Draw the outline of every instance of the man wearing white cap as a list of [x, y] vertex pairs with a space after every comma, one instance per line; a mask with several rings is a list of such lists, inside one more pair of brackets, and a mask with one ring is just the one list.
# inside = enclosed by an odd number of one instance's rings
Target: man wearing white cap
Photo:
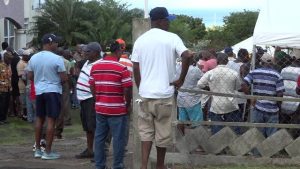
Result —
[[[20, 100], [21, 106], [20, 108], [22, 112], [22, 117], [25, 121], [27, 118], [26, 101], [26, 92], [25, 94], [26, 86], [26, 80], [23, 78], [25, 73], [25, 68], [27, 67], [28, 63], [30, 57], [28, 56], [33, 52], [29, 49], [25, 50], [17, 50], [20, 51], [19, 56], [22, 56], [22, 59], [18, 62], [17, 66], [17, 70], [18, 76], [19, 77], [18, 84], [20, 95]], [[30, 122], [33, 122], [33, 119], [29, 119]]]
[[[242, 86], [243, 91], [249, 95], [251, 83], [253, 86], [252, 90], [254, 95], [265, 96], [282, 97], [285, 90], [284, 87], [283, 80], [280, 74], [273, 68], [273, 64], [274, 58], [270, 54], [266, 53], [261, 57], [261, 67], [252, 71], [244, 78], [244, 82]], [[281, 102], [279, 102], [268, 100], [256, 100], [253, 112], [250, 115], [250, 121], [254, 123], [279, 123], [279, 114], [281, 107]], [[265, 137], [267, 137], [271, 135], [277, 131], [277, 128], [259, 128]]]

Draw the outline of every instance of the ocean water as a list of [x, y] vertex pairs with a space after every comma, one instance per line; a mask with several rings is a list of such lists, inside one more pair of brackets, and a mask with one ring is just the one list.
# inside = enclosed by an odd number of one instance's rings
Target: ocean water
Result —
[[223, 19], [225, 16], [229, 16], [231, 12], [240, 12], [244, 10], [242, 8], [241, 10], [233, 9], [235, 10], [231, 9], [188, 9], [190, 10], [184, 9], [171, 9], [170, 8], [169, 13], [174, 14], [178, 14], [176, 15], [182, 14], [198, 18], [202, 18], [204, 23], [206, 27], [218, 26], [222, 26], [224, 24]]

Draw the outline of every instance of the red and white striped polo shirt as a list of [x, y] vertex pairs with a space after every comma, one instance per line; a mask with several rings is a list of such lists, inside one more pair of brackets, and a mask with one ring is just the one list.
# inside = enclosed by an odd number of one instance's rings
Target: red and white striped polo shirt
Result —
[[123, 115], [127, 114], [126, 104], [125, 102], [123, 90], [124, 88], [132, 86], [132, 82], [129, 70], [125, 66], [118, 62], [117, 58], [112, 56], [105, 56], [105, 58], [93, 66], [91, 70], [90, 79], [90, 84], [95, 86], [96, 103], [95, 104], [96, 113], [107, 115]]

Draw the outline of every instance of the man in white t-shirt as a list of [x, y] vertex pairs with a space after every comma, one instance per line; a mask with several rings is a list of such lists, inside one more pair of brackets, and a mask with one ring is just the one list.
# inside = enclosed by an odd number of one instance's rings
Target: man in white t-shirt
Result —
[[[149, 155], [153, 141], [155, 141], [157, 150], [157, 169], [165, 169], [164, 162], [166, 149], [171, 143], [171, 120], [176, 111], [174, 94], [175, 88], [178, 89], [183, 83], [189, 67], [189, 60], [193, 57], [193, 53], [187, 49], [178, 35], [167, 31], [169, 27], [170, 20], [175, 19], [175, 16], [169, 14], [166, 8], [162, 7], [156, 7], [150, 11], [151, 25], [151, 29], [139, 37], [134, 44], [132, 56], [133, 68], [135, 81], [142, 99], [139, 106], [140, 110], [138, 116], [138, 125], [142, 143], [142, 164], [141, 169], [146, 169]], [[182, 57], [182, 71], [178, 80], [175, 78], [176, 74], [176, 58], [180, 56]]]

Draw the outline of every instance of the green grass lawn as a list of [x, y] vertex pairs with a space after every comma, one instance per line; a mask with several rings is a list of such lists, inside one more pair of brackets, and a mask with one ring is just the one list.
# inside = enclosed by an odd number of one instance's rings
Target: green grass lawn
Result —
[[[11, 117], [7, 120], [11, 123], [3, 125], [0, 125], [0, 146], [9, 145], [20, 145], [28, 143], [33, 143], [34, 141], [34, 131], [33, 124], [31, 124], [18, 118], [14, 117]], [[72, 110], [71, 108], [72, 114], [71, 112], [72, 118], [72, 125], [70, 126], [65, 127], [63, 134], [63, 136], [67, 138], [84, 137], [85, 135], [82, 128], [79, 115], [79, 110]], [[214, 166], [200, 167], [196, 167], [176, 166], [175, 169], [296, 169], [300, 168], [299, 166]]]
[[[33, 124], [31, 124], [16, 117], [10, 117], [8, 118], [9, 124], [1, 125], [0, 126], [0, 146], [3, 145], [15, 145], [27, 143], [32, 143], [34, 139], [34, 128]], [[84, 136], [84, 133], [81, 125], [80, 118], [79, 109], [75, 110], [70, 109], [71, 111], [72, 121], [72, 125], [70, 126], [65, 127], [63, 134], [63, 136], [68, 138], [75, 137]]]

